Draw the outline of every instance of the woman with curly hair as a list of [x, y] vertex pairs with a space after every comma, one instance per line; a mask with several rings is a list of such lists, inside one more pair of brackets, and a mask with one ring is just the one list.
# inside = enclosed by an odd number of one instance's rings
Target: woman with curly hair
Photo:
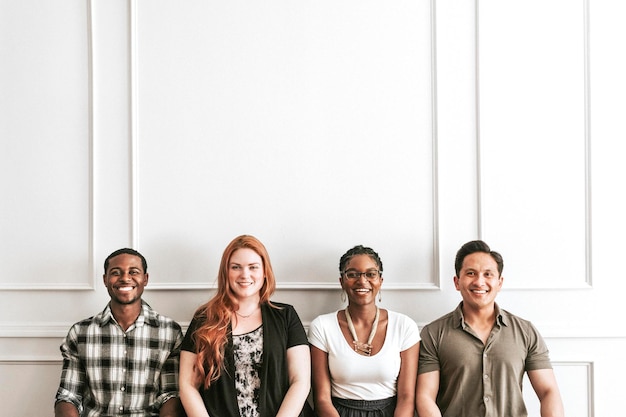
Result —
[[291, 305], [269, 301], [275, 289], [276, 282], [267, 250], [259, 240], [252, 236], [243, 235], [234, 239], [224, 251], [219, 270], [217, 292], [209, 301], [197, 309], [184, 339], [180, 360], [180, 397], [188, 417], [216, 417], [297, 416], [301, 414], [310, 390], [310, 353], [306, 334], [297, 313]]

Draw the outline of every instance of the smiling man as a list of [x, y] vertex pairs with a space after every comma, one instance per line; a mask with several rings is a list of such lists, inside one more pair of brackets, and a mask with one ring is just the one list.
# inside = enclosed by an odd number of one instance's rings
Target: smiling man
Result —
[[95, 316], [81, 321], [73, 325], [60, 348], [63, 356], [63, 367], [55, 404], [55, 417], [97, 416], [170, 417], [184, 416], [178, 395], [178, 370], [180, 347], [182, 340], [181, 328], [175, 321], [156, 312], [142, 299], [143, 290], [148, 283], [147, 262], [140, 253], [132, 249], [124, 248], [114, 252], [105, 259], [103, 281], [110, 296], [110, 301], [102, 312]]
[[482, 416], [505, 417], [526, 417], [527, 413], [522, 394], [523, 376], [526, 372], [541, 403], [541, 417], [562, 417], [564, 413], [562, 401], [550, 361], [547, 347], [542, 337], [531, 323], [500, 308], [495, 300], [503, 284], [503, 260], [500, 254], [491, 250], [485, 242], [478, 240], [464, 244], [456, 254], [454, 283], [463, 300], [454, 311], [434, 321], [422, 329], [416, 395], [416, 406], [419, 417], [478, 417]]

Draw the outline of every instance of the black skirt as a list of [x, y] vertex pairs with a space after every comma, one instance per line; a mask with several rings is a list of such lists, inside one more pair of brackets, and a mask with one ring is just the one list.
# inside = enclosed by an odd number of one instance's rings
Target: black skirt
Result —
[[397, 399], [396, 396], [379, 400], [373, 400], [369, 401], [365, 400], [357, 400], [343, 399], [335, 397], [332, 398], [333, 405], [337, 410], [340, 417], [393, 417], [395, 410]]

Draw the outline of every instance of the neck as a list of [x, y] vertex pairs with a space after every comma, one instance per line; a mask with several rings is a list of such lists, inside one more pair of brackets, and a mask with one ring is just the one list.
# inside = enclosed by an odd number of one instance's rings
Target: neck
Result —
[[110, 305], [112, 314], [115, 319], [120, 326], [125, 330], [126, 330], [135, 322], [141, 311], [141, 301], [126, 305], [113, 302], [112, 301]]
[[463, 316], [465, 321], [469, 324], [493, 324], [495, 321], [495, 305], [493, 304], [486, 306], [482, 308], [471, 308], [464, 303], [462, 307]]
[[352, 318], [353, 322], [357, 322], [364, 321], [370, 323], [373, 321], [376, 314], [377, 306], [373, 304], [361, 305], [355, 305], [349, 304], [347, 307]]
[[255, 312], [260, 306], [260, 300], [258, 297], [254, 298], [249, 298], [240, 300], [236, 312], [241, 316], [246, 316], [251, 314]]

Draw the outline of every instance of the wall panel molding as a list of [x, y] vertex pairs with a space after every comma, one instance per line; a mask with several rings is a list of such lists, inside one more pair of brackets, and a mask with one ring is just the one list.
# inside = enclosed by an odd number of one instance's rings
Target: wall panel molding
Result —
[[[178, 124], [173, 120], [178, 117], [167, 111], [167, 116], [158, 116], [165, 106], [149, 98], [153, 95], [170, 97], [172, 104], [181, 99], [183, 103], [197, 101], [196, 106], [201, 109], [203, 105], [215, 111], [215, 116], [208, 110], [203, 117], [210, 120], [211, 117], [240, 119], [239, 113], [245, 114], [246, 109], [239, 108], [235, 113], [219, 114], [222, 109], [212, 101], [205, 103], [192, 95], [178, 98], [169, 93], [167, 82], [159, 83], [157, 87], [151, 88], [152, 78], [164, 80], [190, 78], [184, 72], [189, 71], [192, 77], [198, 75], [194, 72], [203, 65], [206, 58], [201, 57], [191, 58], [184, 69], [170, 73], [171, 69], [162, 66], [158, 77], [154, 76], [153, 62], [162, 60], [162, 55], [171, 48], [172, 40], [168, 39], [155, 51], [153, 45], [161, 43], [154, 40], [155, 32], [154, 22], [149, 18], [164, 12], [166, 7], [159, 3], [140, 3], [131, 0], [130, 17], [129, 21], [131, 37], [130, 46], [132, 104], [131, 109], [131, 116], [132, 184], [132, 216], [131, 224], [133, 245], [138, 248], [147, 248], [158, 254], [156, 262], [164, 262], [156, 265], [156, 270], [163, 271], [164, 277], [151, 275], [151, 290], [176, 290], [191, 291], [214, 288], [214, 285], [206, 280], [207, 270], [212, 271], [216, 269], [198, 265], [185, 265], [184, 260], [161, 247], [159, 241], [178, 240], [182, 255], [187, 255], [184, 251], [186, 245], [190, 251], [199, 251], [203, 253], [190, 262], [197, 263], [201, 256], [215, 258], [213, 252], [219, 250], [208, 247], [206, 241], [215, 236], [221, 238], [221, 232], [228, 233], [234, 237], [229, 230], [239, 230], [243, 232], [257, 235], [265, 233], [282, 235], [285, 233], [275, 230], [266, 233], [267, 223], [272, 222], [275, 210], [269, 209], [267, 218], [262, 220], [252, 220], [245, 217], [255, 217], [255, 213], [240, 213], [236, 206], [229, 212], [215, 205], [207, 196], [219, 199], [230, 187], [236, 187], [239, 182], [231, 180], [232, 175], [227, 175], [232, 166], [227, 166], [223, 169], [217, 168], [213, 171], [206, 169], [220, 164], [219, 157], [215, 162], [213, 154], [229, 156], [229, 152], [203, 145], [197, 139], [186, 137], [185, 134], [195, 136], [207, 136], [207, 143], [211, 142], [211, 136], [225, 135], [219, 127], [209, 126], [216, 131], [179, 131], [175, 147], [170, 135], [161, 130], [156, 131], [154, 126], [160, 124], [164, 117], [171, 118], [168, 123]], [[407, 265], [385, 280], [385, 289], [394, 290], [440, 290], [440, 261], [438, 183], [437, 114], [436, 59], [434, 2], [417, 7], [409, 5], [410, 11], [424, 13], [415, 17], [430, 22], [420, 31], [427, 34], [428, 47], [421, 46], [413, 48], [413, 56], [407, 60], [411, 66], [416, 55], [421, 58], [423, 52], [431, 61], [427, 69], [412, 75], [413, 79], [407, 81], [412, 89], [418, 91], [428, 83], [428, 94], [413, 94], [405, 107], [420, 109], [423, 105], [428, 110], [409, 113], [402, 122], [406, 130], [414, 129], [415, 124], [429, 128], [429, 136], [425, 136], [420, 133], [417, 137], [413, 136], [407, 148], [413, 153], [417, 148], [420, 152], [415, 152], [413, 163], [403, 164], [408, 168], [395, 181], [407, 181], [406, 186], [398, 187], [406, 190], [407, 197], [396, 200], [399, 196], [388, 193], [395, 187], [381, 187], [377, 185], [372, 187], [385, 190], [384, 196], [370, 208], [366, 205], [370, 212], [367, 216], [363, 213], [353, 219], [346, 213], [328, 221], [345, 222], [339, 226], [350, 231], [345, 236], [359, 236], [352, 229], [362, 228], [361, 233], [365, 236], [373, 234], [365, 232], [361, 217], [378, 218], [375, 223], [393, 222], [395, 220], [383, 220], [379, 213], [384, 207], [383, 201], [389, 198], [389, 204], [395, 206], [409, 205], [404, 203], [416, 204], [420, 212], [398, 216], [407, 220], [402, 226], [406, 229], [406, 235], [401, 237], [408, 240], [413, 236], [411, 257], [417, 258], [420, 265], [424, 265], [423, 257], [428, 254], [428, 266], [419, 268], [420, 277], [414, 281], [410, 281]], [[273, 126], [269, 127], [261, 123], [257, 128], [262, 139], [256, 139], [260, 144], [264, 143], [269, 147], [279, 147], [283, 157], [277, 157], [278, 153], [270, 155], [270, 161], [259, 171], [255, 171], [256, 159], [240, 169], [248, 169], [262, 176], [257, 180], [266, 184], [268, 195], [280, 194], [267, 199], [284, 198], [288, 206], [291, 199], [281, 195], [281, 188], [291, 188], [289, 173], [292, 159], [298, 160], [299, 153], [293, 154], [292, 148], [297, 149], [299, 145], [294, 139], [286, 139], [293, 136], [297, 137], [306, 134], [301, 132], [290, 132], [289, 124], [282, 130], [272, 131], [272, 140], [266, 138], [263, 129], [271, 130]], [[304, 172], [308, 169], [312, 169], [310, 174], [313, 190], [326, 187], [328, 190], [318, 197], [314, 193], [312, 200], [303, 206], [319, 204], [322, 212], [330, 206], [342, 207], [333, 203], [322, 205], [318, 201], [340, 193], [337, 189], [344, 179], [336, 178], [323, 172], [329, 170], [326, 166], [344, 166], [341, 162], [337, 164], [331, 161], [323, 164], [314, 164], [309, 168], [306, 161], [298, 164], [298, 169]], [[304, 279], [295, 280], [288, 274], [282, 274], [288, 281], [279, 281], [277, 285], [278, 289], [293, 289], [304, 290], [337, 289], [336, 273], [329, 274], [320, 270], [309, 269], [304, 275], [312, 276], [310, 280]], [[221, 68], [220, 59], [226, 64], [240, 48], [228, 46], [228, 53], [220, 49], [223, 45], [205, 51], [206, 55], [213, 57], [215, 61], [209, 67], [209, 73], [203, 74], [202, 79], [194, 80], [196, 91], [206, 91], [205, 97], [221, 96], [225, 87], [221, 85], [216, 88], [211, 82], [211, 73]], [[181, 207], [160, 216], [180, 216], [180, 221], [198, 220], [193, 226], [180, 223], [180, 229], [193, 228], [183, 238], [181, 230], [167, 230], [162, 228], [168, 222], [155, 221], [155, 216], [151, 213], [158, 212], [159, 208], [155, 203], [158, 192], [176, 200]], [[288, 77], [303, 72], [300, 61], [316, 61], [318, 52], [314, 50], [311, 56], [304, 55], [297, 59], [290, 58], [292, 54], [273, 56], [275, 45], [267, 52], [269, 56], [262, 58], [258, 69], [245, 69], [245, 75], [242, 80], [236, 81], [237, 85], [250, 77], [254, 78], [265, 65], [271, 65], [272, 59], [285, 62], [295, 68]], [[325, 143], [327, 137], [315, 136], [313, 140], [321, 142], [311, 147], [314, 160], [318, 154], [317, 148], [323, 148], [327, 146], [342, 148], [349, 145], [349, 140], [338, 136], [330, 145]], [[324, 213], [319, 217], [308, 218], [314, 214], [309, 214], [304, 211], [302, 220], [292, 224], [278, 225], [272, 229], [306, 227], [327, 217]], [[290, 261], [282, 261], [291, 257], [289, 248], [284, 248], [278, 252], [270, 251], [275, 269], [277, 264], [285, 271]], [[241, 141], [243, 147], [249, 147], [264, 157], [264, 153], [258, 151], [256, 141], [245, 138], [246, 132], [242, 132], [243, 139], [236, 134], [229, 132], [234, 138], [223, 137], [222, 142]], [[303, 89], [302, 94], [308, 94], [305, 84], [322, 82], [322, 88], [326, 88], [326, 82], [334, 82], [333, 78], [319, 80], [312, 76], [308, 76], [303, 83], [300, 78], [296, 89]], [[375, 172], [396, 171], [400, 163], [394, 165], [391, 158], [381, 158], [377, 162], [378, 168]], [[160, 179], [153, 166], [164, 158], [168, 160], [168, 178]], [[203, 25], [200, 33], [189, 34], [189, 39], [212, 39], [213, 33], [206, 28], [211, 25]], [[166, 144], [162, 149], [172, 150], [165, 155], [161, 155], [153, 146], [155, 135], [165, 135], [161, 142]], [[274, 93], [276, 101], [273, 105], [279, 108], [293, 98], [279, 91]], [[201, 210], [193, 206], [201, 207], [206, 206], [212, 213], [214, 220], [210, 221], [202, 218]], [[173, 193], [179, 193], [181, 189], [189, 189], [187, 193], [172, 197], [172, 192], [167, 190], [170, 182], [180, 184], [174, 187]], [[264, 83], [252, 84], [252, 89], [259, 89], [258, 93], [251, 94], [265, 97]], [[179, 149], [188, 149], [190, 145], [196, 147], [193, 154], [177, 157]], [[305, 116], [289, 113], [292, 109], [286, 109], [288, 114], [280, 117], [297, 119], [302, 117], [305, 123], [310, 123]], [[385, 242], [385, 232], [374, 230], [375, 240]], [[220, 37], [218, 41], [213, 40], [210, 42], [232, 42], [237, 45], [238, 39]], [[407, 155], [401, 150], [407, 147], [407, 143], [398, 140], [397, 147], [400, 154]], [[231, 82], [229, 76], [218, 72], [214, 77], [226, 77], [224, 86]], [[277, 75], [272, 73], [265, 78], [267, 83], [272, 84]], [[333, 276], [332, 280], [316, 281], [315, 276]], [[253, 103], [254, 99], [243, 93], [242, 102]], [[289, 41], [281, 40], [279, 44], [291, 48], [299, 45], [291, 45]], [[413, 186], [405, 177], [425, 182]], [[423, 213], [428, 213], [428, 226], [433, 230], [428, 230], [423, 224], [425, 218]], [[385, 41], [388, 45], [403, 43], [405, 39], [399, 38], [394, 42]], [[300, 32], [296, 29], [291, 29], [299, 36], [310, 36], [306, 31]], [[298, 239], [297, 233], [302, 233], [305, 237], [316, 233], [295, 232], [292, 238]], [[364, 160], [372, 156], [359, 157], [358, 148], [353, 148], [357, 158]], [[429, 150], [426, 154], [425, 137], [429, 138]], [[180, 94], [186, 89], [182, 85], [174, 94]], [[187, 271], [186, 275], [176, 276], [182, 268]], [[141, 68], [153, 68], [150, 74], [143, 72]], [[205, 230], [204, 236], [196, 236], [197, 230]], [[193, 3], [192, 7], [208, 7], [200, 3]], [[341, 120], [347, 126], [355, 124], [349, 120]], [[267, 47], [261, 40], [259, 47], [263, 51]], [[324, 155], [327, 159], [335, 157], [327, 151]], [[391, 258], [379, 249], [384, 260]], [[216, 13], [224, 13], [224, 7], [218, 7]], [[429, 166], [429, 173], [425, 176], [422, 170]], [[382, 183], [374, 174], [374, 184]], [[263, 181], [264, 176], [272, 177], [272, 181]], [[353, 35], [343, 33], [343, 29], [337, 29], [348, 38]], [[331, 103], [336, 99], [331, 95], [327, 100]], [[277, 116], [269, 112], [267, 117], [271, 119]], [[404, 263], [409, 264], [411, 260], [406, 255]], [[284, 170], [285, 174], [274, 175], [274, 169], [278, 173]], [[388, 227], [387, 230], [399, 230], [399, 227]], [[308, 114], [306, 104], [301, 113]], [[342, 197], [350, 198], [352, 191], [348, 189], [348, 195]], [[408, 33], [413, 36], [416, 29], [411, 29]], [[264, 112], [265, 110], [254, 108], [254, 112]], [[240, 175], [235, 165], [235, 177]], [[261, 20], [275, 18], [274, 14]], [[224, 106], [228, 106], [230, 99], [226, 99]], [[290, 221], [284, 215], [280, 220]], [[160, 261], [167, 258], [171, 258], [170, 262]], [[202, 159], [196, 155], [209, 155]], [[363, 59], [361, 55], [357, 55], [356, 60]], [[310, 146], [306, 141], [301, 147]], [[397, 32], [402, 36], [406, 36], [405, 32]], [[239, 148], [235, 147], [233, 152], [239, 152]], [[422, 97], [427, 97], [428, 103], [421, 103], [426, 100]], [[189, 168], [198, 165], [198, 170]], [[315, 169], [320, 169], [320, 174], [316, 174]], [[187, 26], [193, 28], [193, 21]], [[184, 166], [180, 164], [182, 160], [186, 161]], [[413, 247], [419, 250], [418, 255], [413, 255], [417, 252]], [[264, 8], [260, 13], [268, 13]], [[342, 129], [342, 125], [332, 127]], [[331, 137], [335, 133], [325, 133]], [[353, 240], [349, 244], [360, 243]], [[377, 247], [375, 243], [370, 243], [372, 247]], [[317, 264], [311, 268], [321, 268]], [[221, 180], [215, 175], [224, 176]], [[261, 212], [268, 209], [262, 206]], [[235, 90], [227, 94], [236, 94]], [[419, 114], [428, 114], [427, 118]], [[303, 209], [294, 207], [294, 211]], [[279, 242], [283, 246], [289, 243]], [[179, 269], [171, 273], [170, 269]], [[371, 111], [364, 107], [364, 112]], [[255, 122], [248, 121], [242, 125]], [[235, 133], [240, 130], [234, 127]], [[359, 73], [367, 70], [359, 69]], [[426, 120], [418, 120], [421, 116]], [[428, 193], [423, 191], [429, 187]], [[254, 120], [254, 115], [248, 115]], [[311, 110], [318, 111], [318, 107]], [[310, 50], [304, 47], [303, 51]], [[421, 37], [416, 38], [422, 42]], [[144, 40], [151, 39], [149, 43]], [[399, 87], [392, 84], [395, 89]], [[380, 128], [374, 124], [375, 129]], [[280, 83], [289, 82], [284, 80]], [[236, 84], [233, 88], [237, 90]]]
[[[581, 9], [580, 4], [558, 0], [546, 2], [533, 0], [524, 4], [478, 2], [477, 34], [478, 116], [479, 235], [509, 260], [507, 289], [539, 290], [592, 288], [591, 177], [589, 9], [587, 0]], [[530, 264], [523, 258], [532, 252], [534, 260]], [[555, 21], [559, 21], [559, 31], [554, 30]], [[568, 259], [565, 264], [553, 260]]]
[[[1, 182], [0, 188], [4, 193], [2, 236], [10, 250], [1, 250], [6, 257], [0, 282], [0, 291], [56, 291], [91, 290], [95, 289], [94, 234], [93, 82], [92, 28], [93, 24], [90, 3], [75, 9], [70, 3], [54, 10], [41, 9], [39, 13], [33, 14], [28, 2], [19, 3], [7, 13], [20, 25], [14, 36], [20, 36], [18, 48], [12, 48], [10, 42], [14, 39], [3, 39], [9, 45], [0, 45], [3, 51], [11, 51], [6, 59], [2, 82], [9, 80], [13, 85], [2, 92], [7, 101], [0, 101], [0, 110], [7, 104], [13, 109], [2, 113], [10, 123], [3, 124], [3, 130], [0, 134], [9, 143], [20, 144], [6, 149], [4, 166], [10, 168], [11, 174], [0, 172], [9, 185], [7, 190]], [[64, 161], [63, 156], [77, 158], [76, 151], [82, 149], [86, 150], [87, 172], [82, 171], [82, 159]], [[80, 122], [73, 121], [71, 117], [81, 117], [84, 107], [82, 100], [85, 96], [87, 104], [84, 123], [86, 132]], [[86, 224], [69, 224], [73, 219], [69, 212], [86, 217]], [[87, 247], [87, 260], [70, 258]], [[80, 201], [82, 191], [80, 181], [87, 177], [84, 199]], [[22, 256], [30, 260], [26, 265], [13, 263]], [[31, 145], [28, 155], [23, 154], [24, 145]], [[60, 32], [57, 23], [62, 22], [65, 29]], [[79, 73], [83, 68], [78, 64], [85, 64], [86, 73]], [[86, 91], [80, 90], [83, 77]], [[21, 16], [28, 9], [29, 18]], [[79, 146], [70, 142], [77, 138]], [[45, 270], [36, 269], [45, 264]], [[86, 7], [86, 13], [82, 14], [82, 7]], [[76, 33], [79, 28], [85, 32]], [[30, 81], [23, 80], [30, 76]]]

